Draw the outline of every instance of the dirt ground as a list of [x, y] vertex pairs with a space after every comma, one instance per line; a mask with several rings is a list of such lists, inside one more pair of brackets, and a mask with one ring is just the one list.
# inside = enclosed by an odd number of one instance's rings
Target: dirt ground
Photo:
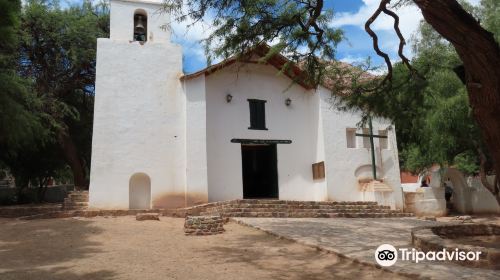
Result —
[[183, 219], [164, 218], [160, 221], [135, 221], [135, 217], [126, 217], [112, 218], [99, 217], [90, 219], [80, 218], [22, 221], [10, 219], [0, 219], [0, 280], [13, 279], [167, 279], [278, 279], [405, 279], [391, 273], [354, 263], [314, 249], [275, 237], [254, 229], [233, 223], [225, 224], [225, 234], [213, 236], [185, 236], [183, 232]]

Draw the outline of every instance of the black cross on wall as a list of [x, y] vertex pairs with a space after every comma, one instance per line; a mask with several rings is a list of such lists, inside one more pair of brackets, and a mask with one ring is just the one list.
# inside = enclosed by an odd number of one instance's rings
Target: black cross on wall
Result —
[[373, 179], [377, 181], [376, 165], [375, 160], [376, 162], [374, 148], [374, 143], [373, 139], [376, 138], [388, 138], [387, 136], [381, 135], [377, 135], [373, 134], [373, 130], [372, 119], [370, 115], [368, 118], [369, 129], [369, 133], [368, 134], [356, 133], [355, 136], [366, 137], [370, 139], [371, 154], [372, 164]]

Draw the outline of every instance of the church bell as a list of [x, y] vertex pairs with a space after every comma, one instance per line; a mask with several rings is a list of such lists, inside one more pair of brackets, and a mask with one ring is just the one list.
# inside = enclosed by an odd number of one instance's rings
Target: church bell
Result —
[[135, 23], [134, 30], [134, 40], [137, 41], [144, 42], [147, 40], [146, 37], [146, 29], [144, 25], [144, 17], [141, 15], [137, 15], [135, 16], [134, 25]]
[[143, 17], [139, 15], [137, 19], [137, 22], [134, 30], [136, 34], [144, 34], [145, 30], [142, 18], [143, 18]]

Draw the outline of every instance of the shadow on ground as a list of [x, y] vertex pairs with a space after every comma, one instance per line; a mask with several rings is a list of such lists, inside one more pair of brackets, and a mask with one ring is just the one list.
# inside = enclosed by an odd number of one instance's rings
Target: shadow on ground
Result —
[[295, 280], [310, 279], [314, 280], [323, 279], [376, 279], [390, 277], [387, 279], [408, 279], [395, 274], [355, 263], [350, 260], [325, 252], [304, 246], [297, 243], [266, 234], [246, 234], [226, 241], [225, 246], [213, 246], [206, 256], [220, 263], [244, 263], [252, 267], [256, 270], [267, 271], [271, 273], [271, 279], [284, 280], [294, 279]]
[[77, 273], [78, 269], [70, 262], [87, 257], [100, 251], [98, 247], [102, 245], [89, 240], [90, 236], [103, 232], [100, 228], [92, 225], [92, 221], [86, 221], [74, 219], [64, 219], [24, 221], [0, 219], [0, 279], [108, 279], [112, 279], [115, 273], [109, 270], [100, 270], [87, 273]]

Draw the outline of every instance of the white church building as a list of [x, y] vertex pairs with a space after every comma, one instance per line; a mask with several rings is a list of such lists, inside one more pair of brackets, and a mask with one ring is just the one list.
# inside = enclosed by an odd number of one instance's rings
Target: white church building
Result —
[[370, 139], [355, 133], [367, 133], [368, 129], [356, 129], [361, 113], [338, 112], [332, 104], [331, 90], [324, 87], [312, 88], [300, 83], [293, 83], [291, 78], [278, 72], [287, 60], [278, 54], [266, 63], [258, 63], [259, 49], [247, 62], [229, 59], [192, 74], [182, 74], [182, 48], [170, 41], [170, 33], [162, 27], [169, 22], [169, 15], [158, 11], [161, 7], [161, 0], [111, 0], [110, 38], [99, 38], [97, 45], [97, 69], [89, 201], [90, 207], [104, 209], [178, 208], [210, 202], [237, 199], [264, 199], [330, 201], [375, 201], [401, 210], [403, 204], [395, 129], [389, 120], [373, 119], [373, 134], [388, 136], [374, 139], [374, 148], [377, 176], [381, 184], [368, 184], [372, 178], [372, 155]]

